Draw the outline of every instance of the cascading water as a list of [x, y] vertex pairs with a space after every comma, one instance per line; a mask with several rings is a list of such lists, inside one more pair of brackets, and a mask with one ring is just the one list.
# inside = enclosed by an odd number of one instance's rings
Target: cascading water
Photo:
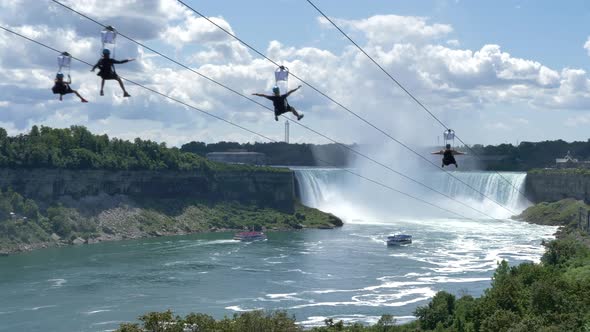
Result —
[[[390, 216], [392, 210], [399, 212], [410, 210], [421, 213], [428, 209], [421, 206], [415, 206], [402, 202], [396, 194], [389, 191], [383, 191], [360, 179], [345, 170], [332, 168], [294, 168], [299, 190], [298, 194], [303, 204], [337, 214], [340, 217], [347, 219], [354, 218], [359, 215], [369, 216]], [[526, 201], [519, 192], [524, 192], [526, 173], [464, 172], [453, 172], [453, 175], [473, 188], [473, 189], [444, 173], [426, 173], [422, 174], [420, 181], [494, 218], [506, 218], [511, 216], [510, 211], [517, 213], [526, 207]], [[482, 218], [483, 214], [475, 214], [466, 207], [435, 193], [426, 191], [422, 188], [406, 186], [400, 189], [420, 197], [428, 201], [471, 217]], [[496, 201], [506, 209], [484, 197], [480, 193]], [[399, 185], [392, 184], [393, 187], [399, 188]], [[358, 210], [364, 210], [363, 214]]]
[[352, 185], [350, 176], [351, 174], [342, 169], [332, 168], [298, 168], [294, 169], [299, 188], [298, 194], [303, 204], [313, 207], [318, 208], [335, 200], [343, 198], [341, 194], [342, 190], [349, 185]]
[[477, 190], [473, 190], [457, 180], [450, 178], [447, 174], [439, 173], [431, 177], [436, 187], [443, 192], [459, 199], [468, 199], [480, 202], [488, 201], [480, 193], [491, 198], [501, 204], [514, 211], [520, 211], [526, 206], [526, 199], [520, 194], [524, 192], [524, 186], [526, 177], [526, 173], [505, 172], [501, 173], [491, 172], [454, 172], [453, 174], [459, 179]]

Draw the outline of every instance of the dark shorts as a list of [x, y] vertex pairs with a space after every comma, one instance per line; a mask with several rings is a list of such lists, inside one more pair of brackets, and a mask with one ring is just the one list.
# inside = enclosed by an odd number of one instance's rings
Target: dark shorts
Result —
[[451, 157], [447, 157], [443, 158], [443, 164], [446, 165], [456, 164], [456, 160], [455, 160], [454, 156], [449, 156]]
[[285, 113], [292, 112], [295, 110], [292, 106], [288, 106], [287, 108], [281, 110], [275, 109], [274, 112], [276, 116], [279, 116]]
[[73, 93], [73, 90], [68, 86], [56, 86], [52, 87], [52, 92], [55, 94], [59, 94], [63, 95], [71, 93]]
[[115, 80], [119, 78], [119, 77], [116, 73], [112, 72], [99, 72], [97, 75], [101, 77], [102, 79], [107, 80]]

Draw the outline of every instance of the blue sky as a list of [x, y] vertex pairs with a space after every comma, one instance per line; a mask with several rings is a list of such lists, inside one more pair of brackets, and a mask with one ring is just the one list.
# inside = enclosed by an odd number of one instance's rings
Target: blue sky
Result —
[[[590, 27], [590, 7], [583, 1], [568, 1], [566, 5], [551, 1], [351, 1], [314, 0], [318, 5], [448, 125], [456, 130], [466, 142], [491, 144], [549, 139], [586, 140], [590, 118]], [[419, 108], [335, 30], [318, 19], [319, 15], [305, 0], [186, 1], [196, 9], [211, 17], [272, 58], [285, 63], [296, 73], [351, 109], [413, 146], [433, 144], [442, 131], [435, 121]], [[49, 90], [55, 71], [55, 54], [0, 32], [0, 46], [13, 51], [0, 53], [0, 75], [4, 83], [0, 95], [0, 125], [12, 133], [26, 132], [33, 124], [61, 127], [84, 125], [97, 132], [130, 139], [138, 136], [177, 145], [193, 140], [212, 142], [223, 140], [263, 141], [255, 136], [132, 86], [128, 87], [133, 97], [124, 100], [116, 84], [108, 81], [104, 97], [98, 97], [99, 79], [82, 65], [74, 63], [74, 87], [91, 101], [83, 106], [72, 97], [59, 103]], [[247, 95], [271, 90], [274, 67], [173, 0], [110, 0], [108, 8], [99, 0], [63, 1], [100, 21], [116, 26], [120, 31]], [[276, 123], [269, 112], [214, 85], [120, 37], [117, 48], [117, 58], [137, 58], [136, 62], [118, 66], [120, 75], [143, 82], [153, 88], [278, 140], [282, 140], [283, 122]], [[0, 3], [0, 23], [59, 49], [66, 50], [90, 62], [96, 61], [100, 50], [97, 26], [60, 7], [40, 1], [11, 0]], [[306, 114], [304, 124], [346, 143], [384, 144], [382, 136], [305, 86], [290, 98], [291, 103]], [[327, 143], [323, 139], [292, 125], [292, 142]]]
[[[462, 46], [473, 49], [479, 48], [484, 44], [494, 43], [499, 44], [509, 53], [515, 56], [534, 59], [552, 67], [564, 67], [569, 66], [589, 69], [589, 59], [582, 46], [588, 38], [590, 17], [590, 5], [585, 0], [574, 0], [563, 2], [546, 0], [536, 1], [531, 0], [513, 1], [506, 0], [490, 1], [464, 1], [446, 0], [402, 1], [380, 0], [358, 1], [314, 0], [315, 4], [330, 16], [348, 19], [359, 19], [379, 14], [390, 14], [428, 17], [431, 21], [451, 24], [454, 29], [451, 37], [461, 41]], [[329, 33], [319, 30], [315, 23], [318, 13], [304, 0], [288, 0], [266, 1], [260, 0], [238, 1], [202, 1], [186, 0], [192, 7], [207, 15], [221, 16], [229, 20], [236, 31], [246, 40], [252, 43], [255, 47], [264, 49], [269, 40], [277, 39], [286, 44], [300, 47], [312, 44], [325, 34], [321, 39], [322, 45], [327, 45], [332, 49], [338, 49], [347, 45], [348, 41], [343, 40], [336, 31]]]

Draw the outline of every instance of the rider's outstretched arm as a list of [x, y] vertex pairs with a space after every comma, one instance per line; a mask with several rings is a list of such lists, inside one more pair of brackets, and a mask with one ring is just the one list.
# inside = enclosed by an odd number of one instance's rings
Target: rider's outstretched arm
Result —
[[298, 87], [294, 89], [289, 91], [289, 92], [286, 93], [286, 96], [288, 96], [292, 93], [296, 91], [301, 88], [301, 85], [298, 86]]
[[261, 97], [265, 97], [266, 98], [271, 97], [271, 96], [259, 93], [253, 93], [252, 95]]

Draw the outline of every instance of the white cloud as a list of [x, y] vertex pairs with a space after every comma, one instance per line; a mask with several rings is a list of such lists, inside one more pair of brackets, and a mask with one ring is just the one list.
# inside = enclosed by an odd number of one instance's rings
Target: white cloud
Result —
[[494, 123], [486, 124], [485, 127], [492, 130], [496, 131], [497, 130], [506, 131], [514, 129], [510, 126], [502, 122], [498, 122]]
[[590, 54], [590, 37], [588, 37], [588, 38], [585, 44], [584, 43], [584, 47], [587, 51], [589, 56]]
[[565, 108], [582, 109], [586, 110], [590, 108], [590, 81], [586, 72], [580, 69], [571, 69], [567, 68], [562, 70], [560, 84], [556, 94], [551, 97], [551, 101], [547, 103], [549, 106]]
[[[452, 26], [445, 24], [428, 24], [428, 19], [423, 17], [390, 15], [376, 15], [366, 19], [356, 20], [333, 19], [341, 28], [352, 29], [352, 30], [362, 32], [370, 43], [385, 45], [393, 43], [408, 42], [416, 42], [437, 39], [447, 35], [453, 31]], [[331, 24], [323, 17], [317, 18], [321, 24], [327, 27], [331, 27]]]
[[[188, 16], [185, 21], [178, 25], [168, 27], [161, 35], [165, 41], [180, 48], [183, 45], [189, 43], [219, 43], [231, 41], [231, 37], [205, 19], [200, 17]], [[228, 22], [221, 18], [210, 17], [210, 19], [218, 25], [227, 30], [233, 34], [231, 27]]]
[[[497, 45], [487, 44], [477, 49], [461, 48], [461, 43], [452, 36], [453, 28], [447, 24], [434, 23], [423, 17], [387, 15], [378, 15], [360, 20], [336, 20], [340, 26], [364, 37], [361, 46], [441, 118], [457, 124], [467, 113], [482, 113], [505, 108], [552, 109], [590, 109], [590, 87], [588, 72], [574, 68], [551, 68], [533, 59], [515, 57]], [[0, 108], [0, 122], [15, 130], [23, 130], [36, 123], [56, 126], [85, 125], [93, 130], [123, 137], [143, 136], [176, 144], [195, 139], [210, 141], [227, 140], [263, 140], [255, 136], [127, 83], [132, 98], [124, 99], [116, 82], [107, 82], [104, 98], [98, 96], [99, 78], [78, 62], [73, 63], [73, 87], [91, 101], [85, 106], [69, 95], [60, 103], [50, 90], [56, 68], [56, 54], [0, 31], [0, 48], [11, 51], [0, 53]], [[115, 1], [106, 8], [102, 1], [67, 1], [79, 10], [106, 22], [117, 22], [117, 28], [126, 35], [153, 43], [157, 49], [182, 61], [190, 62], [194, 69], [242, 93], [268, 92], [274, 83], [274, 65], [260, 58], [208, 22], [187, 11], [171, 0], [133, 0]], [[348, 45], [340, 52], [320, 47], [295, 47], [288, 44], [286, 40], [268, 42], [265, 54], [290, 68], [292, 72], [313, 84], [333, 98], [386, 130], [413, 142], [430, 142], [440, 131], [424, 114], [416, 111], [416, 105], [354, 47]], [[282, 137], [282, 123], [276, 124], [270, 112], [182, 68], [140, 49], [121, 37], [117, 45], [117, 58], [135, 57], [139, 61], [117, 66], [119, 74], [202, 109], [278, 139]], [[97, 61], [100, 44], [97, 26], [57, 6], [14, 0], [0, 14], [0, 21], [19, 32], [90, 62]], [[380, 136], [310, 89], [305, 87], [289, 98], [292, 105], [306, 113], [304, 123], [346, 143]], [[494, 131], [536, 126], [521, 116], [513, 121], [486, 119], [483, 130]], [[326, 142], [293, 125], [293, 141]], [[230, 22], [221, 17], [212, 17], [219, 24], [234, 33]], [[272, 104], [268, 100], [252, 97], [269, 108]], [[291, 88], [301, 84], [294, 78], [290, 79]], [[327, 27], [326, 22], [319, 20], [322, 27]], [[590, 51], [590, 38], [585, 47]]]
[[455, 39], [450, 39], [452, 40], [448, 40], [447, 39], [446, 44], [452, 47], [458, 47], [460, 46], [460, 42], [459, 41]]

